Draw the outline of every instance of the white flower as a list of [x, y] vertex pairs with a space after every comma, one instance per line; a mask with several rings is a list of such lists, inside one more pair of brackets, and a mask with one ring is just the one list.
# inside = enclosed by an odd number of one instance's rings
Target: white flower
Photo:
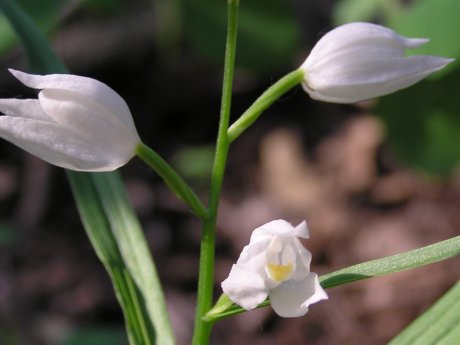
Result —
[[404, 57], [405, 50], [415, 48], [428, 42], [428, 39], [406, 38], [388, 28], [374, 24], [358, 22], [342, 25], [323, 36], [314, 47], [306, 60], [300, 68], [305, 72], [303, 87], [313, 99], [337, 103], [350, 103], [388, 94], [412, 85], [434, 72], [442, 68], [454, 60], [440, 57], [417, 55]]
[[141, 142], [136, 130], [129, 108], [123, 99], [107, 85], [90, 78], [66, 74], [34, 75], [10, 69], [11, 73], [24, 84], [29, 87], [41, 90], [38, 95], [38, 99], [0, 99], [0, 109], [5, 115], [0, 117], [0, 136], [27, 151], [52, 164], [73, 170], [86, 171], [112, 171], [125, 164], [134, 156], [136, 147]]
[[309, 305], [328, 298], [325, 292], [320, 285], [317, 274], [310, 272], [311, 253], [304, 248], [299, 239], [309, 237], [307, 223], [303, 222], [295, 227], [283, 220], [275, 220], [261, 226], [253, 231], [249, 244], [245, 246], [236, 264], [234, 264], [227, 279], [222, 282], [222, 289], [233, 302], [248, 310], [254, 309], [257, 305], [261, 303], [269, 296], [271, 305], [276, 313], [283, 317], [294, 317], [306, 315]]

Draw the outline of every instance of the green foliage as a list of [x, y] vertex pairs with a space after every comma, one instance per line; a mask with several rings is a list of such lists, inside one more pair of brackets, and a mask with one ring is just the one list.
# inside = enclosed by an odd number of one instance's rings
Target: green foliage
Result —
[[382, 98], [377, 109], [387, 127], [388, 143], [399, 159], [417, 170], [433, 175], [448, 177], [460, 164], [460, 103], [458, 95], [460, 91], [460, 45], [457, 40], [460, 35], [460, 22], [457, 17], [460, 12], [460, 0], [420, 0], [412, 2], [410, 6], [402, 7], [400, 0], [343, 0], [337, 3], [334, 14], [336, 24], [359, 20], [370, 21], [377, 19], [404, 36], [413, 37], [425, 37], [430, 39], [429, 43], [410, 52], [410, 54], [424, 54], [456, 58], [454, 62], [424, 81], [410, 88]]
[[0, 246], [5, 245], [9, 245], [13, 243], [16, 239], [17, 238], [15, 229], [11, 226], [5, 223], [0, 223]]
[[460, 100], [458, 96], [460, 92], [460, 70], [458, 63], [460, 56], [460, 46], [457, 41], [460, 34], [460, 22], [456, 16], [460, 11], [460, 2], [456, 0], [419, 0], [409, 10], [395, 17], [390, 21], [393, 28], [402, 34], [411, 37], [430, 37], [430, 42], [416, 50], [415, 54], [428, 54], [456, 58], [456, 61], [427, 80], [407, 89], [383, 98], [378, 108], [378, 112], [384, 120], [388, 129], [388, 138], [390, 146], [402, 160], [417, 169], [437, 176], [447, 176], [460, 164]]
[[[68, 171], [68, 176], [84, 226], [98, 256], [104, 265], [112, 280], [116, 294], [124, 313], [129, 338], [131, 345], [144, 344], [173, 344], [174, 340], [161, 288], [155, 268], [138, 220], [130, 204], [118, 173], [84, 173]], [[66, 72], [66, 68], [51, 50], [45, 39], [35, 26], [31, 18], [14, 2], [7, 0], [0, 0], [0, 10], [7, 16], [24, 46], [30, 63], [43, 73]]]
[[332, 13], [333, 21], [335, 25], [358, 21], [373, 21], [378, 18], [385, 22], [390, 18], [399, 15], [402, 10], [402, 7], [399, 0], [343, 0], [338, 2]]
[[460, 161], [460, 107], [460, 98], [454, 94], [459, 91], [460, 79], [460, 68], [440, 80], [423, 82], [416, 86], [402, 91], [382, 99], [377, 109], [385, 122], [388, 129], [388, 139], [390, 147], [407, 163], [422, 171], [441, 176], [446, 176], [457, 167]]
[[[246, 0], [240, 10], [239, 16], [237, 65], [255, 72], [275, 71], [277, 67], [285, 69], [291, 65], [292, 61], [300, 47], [300, 29], [285, 1], [277, 0], [264, 0], [262, 6], [260, 0]], [[184, 22], [184, 33], [195, 50], [203, 56], [217, 63], [221, 63], [224, 53], [224, 47], [226, 27], [226, 17], [225, 8], [221, 2], [213, 0], [180, 0]]]
[[20, 344], [19, 340], [19, 336], [12, 330], [4, 326], [0, 328], [0, 344], [5, 345], [18, 345]]
[[104, 14], [111, 13], [120, 9], [121, 1], [122, 0], [84, 0], [82, 4], [83, 7], [93, 12]]
[[77, 329], [73, 334], [59, 345], [127, 345], [128, 341], [126, 338], [125, 332], [121, 329], [107, 328], [87, 328], [83, 329]]
[[453, 58], [457, 60], [436, 74], [436, 77], [439, 78], [452, 72], [459, 66], [460, 50], [460, 46], [458, 38], [460, 34], [460, 22], [457, 17], [460, 12], [460, 1], [456, 0], [419, 0], [408, 10], [389, 20], [389, 25], [395, 30], [401, 34], [410, 37], [425, 37], [430, 39], [429, 43], [417, 49], [415, 54], [423, 54], [443, 56]]
[[[154, 344], [155, 333], [151, 326], [151, 321], [146, 306], [147, 301], [142, 292], [143, 286], [139, 287], [134, 276], [139, 266], [148, 267], [150, 263], [147, 256], [143, 263], [132, 263], [133, 259], [138, 252], [137, 248], [131, 248], [132, 243], [131, 239], [123, 244], [123, 249], [118, 242], [120, 235], [115, 235], [112, 227], [114, 217], [118, 219], [117, 212], [126, 213], [126, 210], [121, 210], [114, 204], [111, 208], [112, 199], [117, 197], [119, 190], [103, 181], [108, 180], [116, 181], [117, 174], [91, 174], [68, 171], [68, 178], [77, 203], [81, 218], [91, 242], [99, 258], [104, 265], [112, 280], [116, 294], [124, 313], [129, 338], [132, 345], [143, 344]], [[126, 229], [125, 234], [132, 238], [129, 233], [132, 229], [135, 237], [136, 229], [134, 224]], [[133, 252], [125, 258], [124, 248], [130, 248]], [[124, 222], [117, 226], [118, 231], [123, 231]], [[153, 271], [149, 278], [155, 279], [157, 274]], [[105, 186], [100, 196], [101, 182]], [[130, 222], [132, 218], [128, 217], [125, 222]], [[150, 294], [150, 298], [155, 297]], [[94, 179], [97, 175], [98, 179]]]
[[[30, 14], [37, 26], [43, 31], [48, 32], [54, 29], [59, 21], [58, 18], [64, 7], [68, 4], [68, 0], [16, 0], [15, 2], [23, 8], [26, 12]], [[12, 46], [16, 39], [16, 35], [9, 22], [5, 16], [0, 16], [0, 37], [2, 38], [0, 41], [0, 54], [3, 53]]]
[[214, 146], [199, 146], [197, 147], [187, 147], [176, 152], [173, 158], [173, 164], [184, 178], [192, 180], [202, 184], [208, 182], [212, 168], [214, 155]]
[[427, 311], [423, 314], [411, 324], [401, 333], [388, 344], [391, 345], [410, 345], [414, 344], [421, 345], [437, 344], [448, 345], [457, 345], [460, 338], [460, 282], [457, 282], [452, 288]]
[[338, 25], [351, 22], [358, 21], [372, 21], [375, 17], [380, 7], [381, 0], [343, 0], [338, 2], [332, 14], [334, 24]]

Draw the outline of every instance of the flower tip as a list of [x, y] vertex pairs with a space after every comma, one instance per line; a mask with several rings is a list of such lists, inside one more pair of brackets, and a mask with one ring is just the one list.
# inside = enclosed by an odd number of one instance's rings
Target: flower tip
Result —
[[30, 77], [31, 75], [25, 72], [20, 71], [12, 68], [8, 68], [8, 71], [17, 79], [22, 83], [27, 86], [30, 86], [28, 85], [27, 84], [27, 80], [31, 78]]
[[20, 75], [27, 74], [25, 73], [20, 71], [12, 68], [8, 68], [8, 70], [13, 76], [18, 77], [16, 76]]
[[432, 73], [437, 71], [445, 67], [451, 63], [455, 61], [455, 59], [453, 58], [449, 58], [433, 57], [429, 56], [433, 62], [432, 63], [433, 68]]
[[306, 221], [304, 220], [294, 228], [294, 232], [295, 236], [306, 239], [310, 238], [309, 237], [309, 231], [308, 226]]
[[407, 38], [405, 44], [406, 48], [411, 49], [413, 49], [421, 46], [428, 43], [431, 40], [428, 38]]

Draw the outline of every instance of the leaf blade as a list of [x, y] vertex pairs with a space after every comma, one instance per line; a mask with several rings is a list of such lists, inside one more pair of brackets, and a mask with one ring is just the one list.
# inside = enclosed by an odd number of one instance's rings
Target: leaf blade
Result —
[[[118, 173], [115, 172], [97, 177], [95, 173], [85, 173], [68, 171], [68, 178], [87, 233], [96, 252], [111, 277], [115, 292], [124, 313], [127, 331], [131, 344], [152, 344], [165, 345], [174, 344], [174, 338], [164, 302], [158, 295], [162, 296], [161, 286], [150, 254], [146, 255], [142, 270], [138, 269], [132, 261], [127, 263], [123, 254], [128, 250], [124, 244], [120, 229], [113, 229], [115, 211], [111, 213], [110, 199], [117, 197], [119, 202], [117, 210], [129, 215], [131, 223], [136, 225], [123, 231], [135, 231], [137, 238], [137, 242], [144, 240], [143, 254], [148, 250], [145, 244], [145, 240], [133, 210], [128, 201]], [[25, 49], [30, 65], [34, 67], [35, 71], [45, 73], [67, 73], [67, 69], [50, 48], [45, 38], [39, 31], [28, 15], [16, 4], [8, 0], [0, 0], [0, 9], [11, 23]], [[151, 273], [148, 281], [149, 285], [143, 285], [144, 281], [137, 274], [147, 271]], [[158, 289], [155, 294], [157, 306], [152, 304], [151, 289]], [[111, 188], [106, 191], [101, 185]], [[152, 321], [155, 326], [155, 331], [151, 325]], [[136, 252], [136, 247], [130, 249]], [[145, 300], [151, 301], [145, 304]]]
[[[424, 266], [454, 257], [460, 255], [460, 235], [443, 241], [410, 251], [358, 264], [323, 275], [319, 277], [320, 283], [323, 288], [330, 288], [368, 278], [376, 277]], [[233, 303], [224, 310], [219, 305], [217, 311], [213, 308], [205, 317], [206, 321], [213, 322], [247, 311]], [[266, 300], [257, 307], [264, 307], [270, 305], [269, 300]]]
[[389, 343], [389, 345], [406, 345], [415, 344], [419, 345], [430, 344], [457, 344], [460, 333], [460, 280], [443, 296], [431, 307], [424, 313], [420, 316]]

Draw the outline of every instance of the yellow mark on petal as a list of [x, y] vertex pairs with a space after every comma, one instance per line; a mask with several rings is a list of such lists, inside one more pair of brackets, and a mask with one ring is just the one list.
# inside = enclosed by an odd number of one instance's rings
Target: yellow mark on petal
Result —
[[281, 282], [287, 279], [288, 275], [289, 276], [293, 269], [293, 267], [292, 263], [290, 263], [286, 265], [281, 265], [269, 263], [267, 265], [267, 269], [271, 278], [277, 282]]

